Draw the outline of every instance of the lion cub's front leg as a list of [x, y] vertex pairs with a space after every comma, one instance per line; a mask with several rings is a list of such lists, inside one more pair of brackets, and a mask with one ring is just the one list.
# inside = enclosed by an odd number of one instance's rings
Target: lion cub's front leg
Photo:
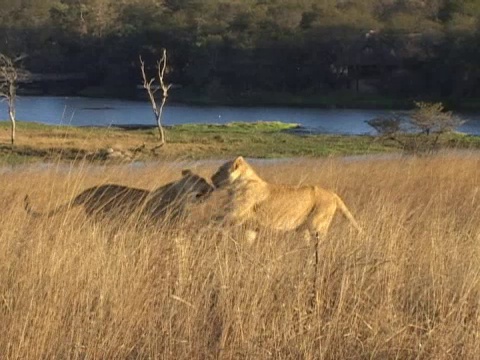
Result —
[[[217, 218], [218, 222], [225, 227], [231, 227], [235, 228], [243, 225], [250, 220], [254, 219], [254, 211], [257, 200], [253, 197], [242, 196], [240, 197], [232, 197], [229, 203], [226, 207], [224, 215]], [[257, 236], [257, 231], [249, 229], [245, 229], [245, 240], [250, 244], [254, 242]]]
[[257, 197], [249, 193], [252, 192], [247, 190], [239, 191], [234, 188], [229, 191], [229, 197], [225, 212], [225, 214], [222, 219], [224, 223], [233, 226], [238, 226], [244, 224], [248, 220], [252, 218], [254, 211], [255, 206], [258, 201]]

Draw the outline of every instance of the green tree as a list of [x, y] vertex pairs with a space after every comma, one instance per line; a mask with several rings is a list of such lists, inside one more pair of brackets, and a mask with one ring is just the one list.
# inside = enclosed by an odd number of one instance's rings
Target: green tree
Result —
[[411, 124], [422, 132], [428, 135], [434, 133], [440, 134], [452, 131], [464, 123], [464, 121], [450, 111], [446, 111], [442, 103], [415, 102], [416, 108], [411, 115]]

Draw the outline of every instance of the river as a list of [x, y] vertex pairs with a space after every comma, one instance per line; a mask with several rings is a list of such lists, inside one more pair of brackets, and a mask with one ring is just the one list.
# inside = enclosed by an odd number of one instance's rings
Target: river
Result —
[[[239, 121], [245, 122], [268, 121], [278, 121], [292, 123], [298, 123], [302, 128], [302, 132], [309, 133], [344, 134], [371, 134], [375, 132], [367, 125], [365, 121], [390, 112], [386, 110], [333, 109], [296, 108], [286, 107], [239, 107], [217, 106], [195, 106], [180, 104], [168, 103], [164, 109], [163, 120], [163, 125], [171, 125], [193, 123], [216, 123], [221, 124]], [[17, 120], [22, 121], [32, 121], [46, 124], [84, 126], [141, 125], [154, 125], [155, 123], [151, 107], [147, 101], [135, 101], [115, 99], [104, 99], [76, 97], [18, 96], [17, 101]], [[476, 113], [458, 114], [468, 121], [460, 127], [459, 131], [480, 136], [480, 114]], [[4, 101], [0, 105], [0, 119], [7, 118], [6, 105]]]

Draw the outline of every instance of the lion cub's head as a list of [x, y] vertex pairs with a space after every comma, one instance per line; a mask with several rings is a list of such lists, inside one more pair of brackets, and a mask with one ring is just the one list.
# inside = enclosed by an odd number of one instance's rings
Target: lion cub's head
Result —
[[235, 159], [227, 162], [219, 167], [219, 168], [211, 178], [213, 184], [216, 188], [220, 188], [224, 186], [232, 184], [240, 179], [259, 179], [255, 172], [252, 168], [245, 160], [241, 155]]
[[197, 199], [204, 198], [212, 192], [214, 188], [202, 177], [198, 175], [193, 173], [190, 169], [183, 169], [182, 172], [182, 177], [179, 181], [175, 183], [175, 187], [180, 190], [190, 193]]

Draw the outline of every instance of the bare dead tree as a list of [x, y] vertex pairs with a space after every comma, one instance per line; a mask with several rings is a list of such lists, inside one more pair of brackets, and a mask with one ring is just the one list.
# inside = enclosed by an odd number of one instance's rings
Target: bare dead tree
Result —
[[18, 72], [14, 61], [8, 57], [0, 53], [0, 97], [7, 101], [8, 105], [8, 109], [9, 117], [11, 124], [11, 141], [12, 147], [15, 142], [16, 122], [15, 118], [16, 114], [16, 110], [15, 105], [17, 84], [18, 76]]
[[[159, 134], [160, 146], [162, 146], [166, 143], [165, 134], [161, 121], [162, 116], [163, 108], [166, 102], [171, 84], [165, 84], [164, 77], [166, 72], [167, 66], [167, 50], [163, 49], [162, 57], [157, 63], [157, 73], [159, 85], [155, 86], [154, 84], [156, 79], [154, 77], [149, 80], [147, 80], [145, 69], [145, 64], [140, 55], [140, 59], [141, 69], [143, 80], [143, 88], [147, 91], [152, 107], [153, 111], [156, 121]], [[162, 90], [162, 97], [160, 106], [156, 103], [155, 95], [158, 90]]]

